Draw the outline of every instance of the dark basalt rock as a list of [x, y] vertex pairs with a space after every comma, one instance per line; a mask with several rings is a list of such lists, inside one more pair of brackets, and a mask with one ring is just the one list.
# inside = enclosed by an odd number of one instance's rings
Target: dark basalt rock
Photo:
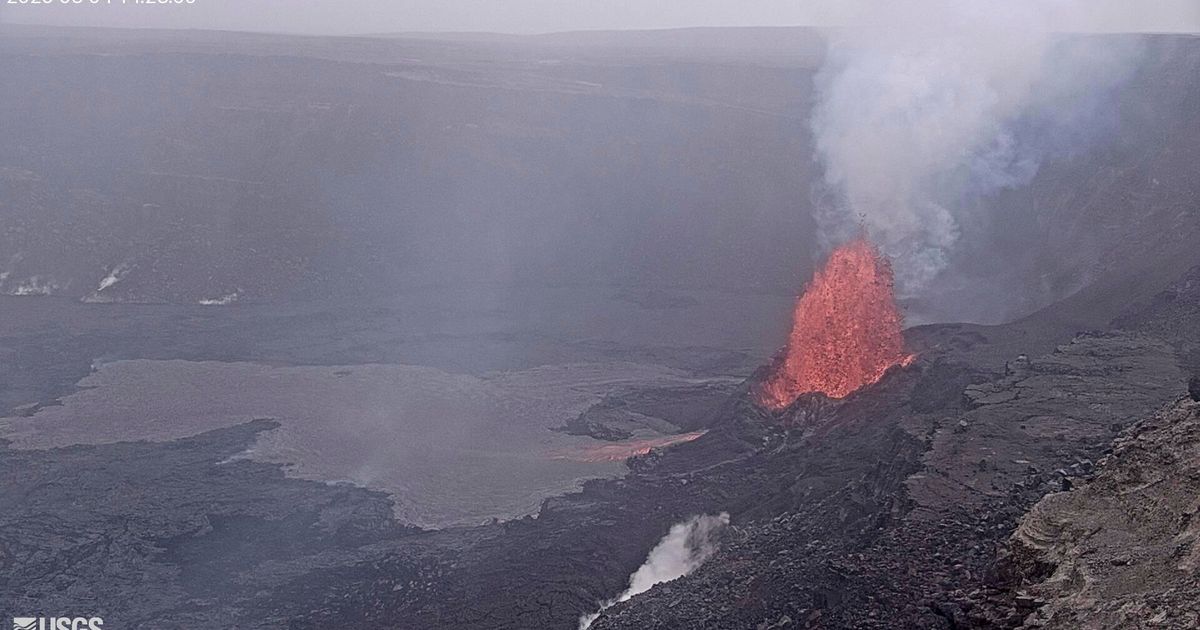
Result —
[[738, 382], [710, 382], [692, 386], [640, 388], [608, 396], [556, 430], [572, 435], [586, 435], [600, 440], [617, 441], [628, 439], [637, 434], [672, 434], [709, 428], [719, 417], [718, 413], [724, 403], [738, 389]]
[[291, 580], [328, 565], [331, 557], [344, 564], [378, 555], [361, 551], [374, 545], [402, 545], [428, 535], [395, 522], [387, 495], [349, 486], [337, 486], [285, 478], [278, 467], [229, 458], [247, 448], [260, 433], [278, 425], [272, 421], [260, 420], [165, 444], [137, 443], [71, 447], [46, 451], [16, 451], [0, 445], [0, 504], [5, 506], [0, 519], [0, 610], [77, 611], [98, 614], [114, 625], [200, 628], [273, 626], [264, 604], [266, 594]]
[[[945, 391], [954, 378], [950, 370], [912, 367], [844, 400], [825, 405], [818, 424], [787, 429], [779, 443], [752, 458], [789, 471], [792, 501], [768, 500], [761, 485], [756, 505], [730, 506], [737, 534], [698, 572], [672, 583], [670, 595], [658, 588], [604, 611], [594, 629], [703, 627], [729, 629], [778, 627], [783, 618], [800, 628], [933, 628], [1014, 627], [1041, 603], [1012, 593], [996, 557], [1026, 509], [1047, 493], [1062, 490], [1064, 479], [1085, 479], [1093, 470], [1092, 462], [1111, 440], [1110, 425], [1125, 426], [1141, 410], [1167, 403], [1184, 383], [1169, 345], [1135, 334], [1083, 335], [1049, 354], [1021, 360], [1022, 366], [971, 388], [983, 392], [965, 412]], [[936, 398], [930, 405], [912, 405], [914, 395]], [[1062, 419], [1054, 410], [1069, 404], [1071, 419]]]

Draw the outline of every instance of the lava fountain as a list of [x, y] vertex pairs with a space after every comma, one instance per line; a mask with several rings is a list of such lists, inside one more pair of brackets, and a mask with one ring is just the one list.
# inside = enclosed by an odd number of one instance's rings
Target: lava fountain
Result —
[[758, 389], [757, 398], [761, 405], [774, 410], [784, 409], [804, 393], [819, 392], [831, 398], [843, 398], [861, 387], [878, 381], [891, 366], [908, 364], [915, 358], [905, 350], [902, 332], [902, 317], [894, 299], [893, 274], [889, 261], [864, 236], [838, 247], [830, 256], [824, 268], [817, 273], [795, 305], [792, 330], [783, 357], [775, 362], [772, 373]]

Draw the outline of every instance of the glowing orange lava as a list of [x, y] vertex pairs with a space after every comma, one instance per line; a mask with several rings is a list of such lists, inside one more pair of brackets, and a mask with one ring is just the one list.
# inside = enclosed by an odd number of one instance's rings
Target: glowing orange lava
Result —
[[902, 332], [902, 317], [894, 299], [893, 276], [890, 264], [872, 244], [863, 237], [840, 246], [832, 253], [824, 268], [816, 274], [795, 306], [793, 326], [783, 359], [777, 362], [774, 371], [758, 390], [758, 402], [768, 408], [777, 410], [788, 406], [804, 393], [820, 392], [832, 398], [842, 398], [865, 385], [877, 382], [891, 366], [909, 364], [915, 357], [906, 352]]

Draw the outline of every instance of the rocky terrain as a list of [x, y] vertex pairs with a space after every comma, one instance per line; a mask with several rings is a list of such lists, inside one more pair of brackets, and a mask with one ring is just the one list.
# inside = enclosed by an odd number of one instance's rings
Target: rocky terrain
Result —
[[[1084, 334], [1044, 355], [1016, 353], [1000, 372], [970, 371], [967, 365], [988, 366], [989, 350], [1007, 347], [1011, 334], [1026, 341], [1040, 316], [1055, 319], [1075, 307], [1069, 303], [1008, 327], [968, 332], [935, 326], [909, 334], [929, 345], [912, 371], [921, 373], [902, 402], [886, 397], [914, 374], [895, 374], [868, 395], [887, 412], [851, 413], [856, 396], [843, 408], [818, 400], [801, 401], [782, 418], [822, 451], [843, 440], [847, 415], [892, 425], [912, 446], [907, 458], [878, 460], [870, 473], [838, 478], [838, 494], [798, 509], [780, 506], [769, 519], [735, 511], [734, 527], [721, 551], [697, 572], [606, 611], [593, 628], [895, 627], [1193, 627], [1196, 571], [1189, 563], [1191, 512], [1195, 512], [1194, 463], [1195, 404], [1184, 402], [1194, 339], [1198, 319], [1193, 269], [1153, 298], [1125, 310], [1112, 332]], [[830, 481], [829, 476], [800, 473], [789, 479], [793, 487]], [[1165, 411], [1144, 422], [1145, 412], [1165, 406]], [[868, 440], [861, 433], [851, 438], [858, 446]]]
[[1041, 606], [1024, 624], [1032, 628], [1193, 628], [1200, 625], [1200, 547], [1196, 546], [1200, 525], [1195, 518], [1200, 508], [1200, 406], [1190, 400], [1177, 402], [1122, 433], [1092, 475], [1064, 472], [1068, 491], [1047, 495], [1025, 516], [1013, 537], [1013, 553], [1027, 569], [1023, 593]]
[[[921, 396], [942, 375], [932, 364], [918, 367], [925, 374], [908, 384], [907, 396], [875, 409], [799, 409], [797, 433], [810, 435], [791, 448], [817, 452], [790, 455], [798, 460], [813, 459], [789, 483], [809, 497], [800, 507], [778, 506], [770, 518], [757, 519], [735, 511], [736, 537], [697, 573], [606, 612], [594, 627], [678, 627], [695, 623], [703, 627], [985, 627], [1018, 625], [1034, 607], [1018, 599], [1006, 600], [994, 581], [995, 559], [1023, 511], [1046, 492], [1061, 489], [1065, 475], [1087, 472], [1118, 431], [1133, 422], [1141, 410], [1157, 407], [1183, 392], [1184, 382], [1167, 345], [1138, 336], [1123, 334], [1080, 337], [1045, 356], [1013, 361], [1006, 375], [968, 387], [933, 410]], [[819, 453], [846, 439], [861, 446], [867, 435], [844, 436], [846, 416], [865, 424], [884, 417], [897, 419], [890, 436], [879, 429], [878, 439], [911, 444], [905, 458], [875, 460], [873, 469], [849, 476], [804, 473], [833, 465]], [[838, 489], [827, 497], [811, 491], [828, 483]], [[906, 377], [897, 375], [887, 388], [902, 388]], [[1061, 416], [1064, 400], [1072, 400], [1070, 417]], [[852, 451], [842, 451], [837, 459], [858, 457]]]

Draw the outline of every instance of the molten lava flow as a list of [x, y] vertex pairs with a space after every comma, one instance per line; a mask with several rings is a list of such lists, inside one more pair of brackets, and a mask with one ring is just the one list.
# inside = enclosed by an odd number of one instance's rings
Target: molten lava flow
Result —
[[909, 364], [914, 357], [905, 351], [902, 333], [902, 318], [894, 299], [891, 265], [865, 237], [842, 245], [832, 253], [824, 269], [816, 274], [795, 306], [793, 326], [783, 359], [776, 363], [774, 372], [758, 390], [759, 404], [775, 410], [788, 406], [804, 393], [820, 392], [832, 398], [842, 398], [863, 386], [878, 381], [891, 366]]

